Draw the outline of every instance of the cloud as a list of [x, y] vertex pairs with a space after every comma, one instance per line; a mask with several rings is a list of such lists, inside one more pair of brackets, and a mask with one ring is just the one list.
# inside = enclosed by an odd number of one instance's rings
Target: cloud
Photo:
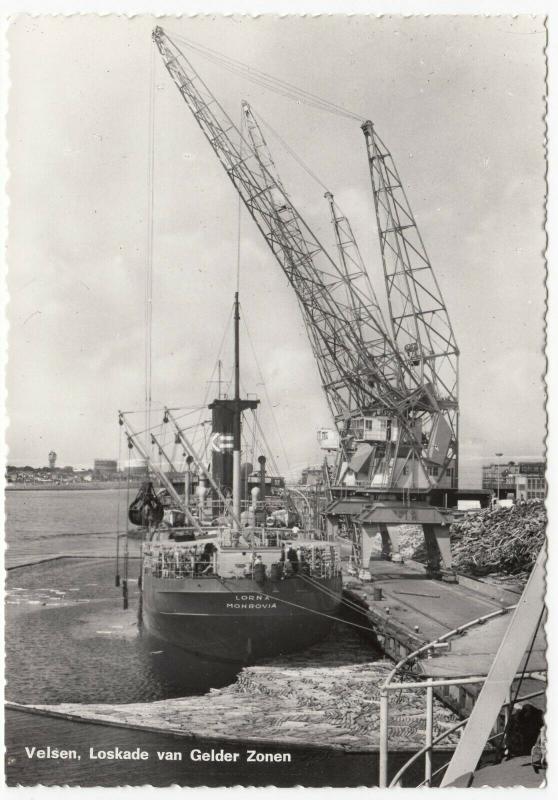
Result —
[[[395, 158], [444, 293], [462, 352], [461, 395], [463, 441], [484, 440], [489, 452], [504, 441], [520, 453], [538, 450], [543, 434], [542, 356], [543, 264], [541, 256], [544, 191], [543, 134], [544, 28], [536, 18], [413, 17], [194, 18], [169, 20], [169, 28], [373, 118]], [[11, 84], [9, 116], [10, 206], [9, 270], [10, 358], [8, 376], [11, 457], [42, 464], [53, 447], [65, 463], [91, 463], [94, 457], [115, 457], [118, 445], [116, 409], [140, 407], [144, 399], [145, 293], [148, 233], [149, 95], [151, 60], [150, 17], [16, 17], [9, 29]], [[238, 211], [237, 195], [156, 55], [153, 252], [153, 396], [158, 402], [193, 406], [202, 403], [221, 343], [236, 283]], [[243, 213], [241, 224], [241, 301], [281, 436], [269, 410], [261, 410], [267, 436], [283, 464], [319, 460], [314, 430], [328, 421], [328, 411], [294, 293], [252, 221]], [[246, 97], [333, 193], [349, 217], [384, 309], [386, 302], [364, 142], [358, 123], [267, 92], [194, 56], [193, 61], [234, 120], [239, 118], [239, 100]], [[269, 143], [286, 186], [325, 246], [335, 252], [324, 191], [269, 132]], [[250, 346], [243, 340], [243, 366], [246, 389], [262, 393], [260, 370], [249, 359]], [[221, 356], [230, 369], [230, 342]], [[532, 36], [513, 36], [510, 31], [535, 30]]]

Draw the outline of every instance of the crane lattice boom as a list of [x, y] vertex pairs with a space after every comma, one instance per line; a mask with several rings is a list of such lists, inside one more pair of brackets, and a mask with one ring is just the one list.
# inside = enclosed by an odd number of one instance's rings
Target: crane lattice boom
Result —
[[[366, 470], [367, 479], [377, 486], [434, 487], [450, 466], [455, 467], [456, 446], [456, 381], [452, 384], [450, 371], [442, 361], [456, 365], [457, 355], [446, 344], [454, 341], [450, 326], [442, 353], [442, 319], [450, 323], [429, 263], [429, 290], [418, 271], [427, 267], [411, 264], [407, 254], [412, 247], [418, 256], [422, 250], [404, 231], [411, 225], [419, 236], [408, 205], [393, 193], [401, 184], [371, 128], [365, 128], [394, 336], [387, 329], [348, 220], [338, 211], [331, 195], [329, 199], [340, 264], [331, 257], [287, 196], [262, 132], [246, 102], [243, 107], [247, 136], [243, 136], [189, 62], [159, 26], [152, 34], [167, 70], [296, 293], [326, 396], [341, 436], [341, 467], [336, 478]], [[400, 255], [391, 268], [387, 253], [394, 247]], [[404, 224], [401, 216], [408, 209]]]
[[337, 421], [343, 419], [355, 409], [379, 403], [387, 409], [396, 409], [403, 397], [395, 379], [391, 381], [384, 354], [392, 349], [390, 340], [374, 318], [368, 319], [371, 330], [370, 345], [374, 352], [364, 351], [358, 330], [351, 322], [345, 300], [337, 299], [344, 284], [343, 274], [286, 196], [283, 189], [237, 128], [186, 58], [159, 26], [153, 36], [167, 69], [195, 118], [292, 285], [302, 307], [330, 407]]
[[451, 463], [453, 472], [453, 483], [457, 485], [458, 405], [458, 348], [444, 300], [392, 155], [378, 135], [372, 122], [366, 121], [362, 127], [366, 142], [383, 267], [394, 340], [400, 352], [421, 384], [430, 388], [438, 403], [439, 413], [432, 422], [427, 453], [433, 462], [445, 470]]

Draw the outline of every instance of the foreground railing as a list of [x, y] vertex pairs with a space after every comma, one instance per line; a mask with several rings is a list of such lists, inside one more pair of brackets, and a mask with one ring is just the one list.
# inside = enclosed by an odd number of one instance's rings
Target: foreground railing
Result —
[[[449, 761], [445, 763], [434, 772], [432, 770], [434, 748], [465, 726], [469, 718], [464, 719], [447, 729], [437, 737], [433, 738], [434, 724], [434, 688], [445, 686], [462, 686], [483, 683], [487, 676], [473, 676], [475, 677], [438, 680], [428, 680], [421, 682], [407, 682], [395, 683], [390, 686], [388, 691], [400, 691], [406, 689], [426, 689], [426, 715], [425, 746], [415, 753], [400, 769], [389, 783], [389, 788], [399, 786], [403, 776], [411, 766], [424, 756], [424, 779], [418, 786], [431, 786], [434, 777], [447, 768]], [[514, 704], [546, 694], [544, 689], [513, 699], [509, 698], [503, 707], [509, 714], [510, 707]], [[384, 776], [380, 764], [380, 788], [387, 788], [387, 758]], [[503, 730], [498, 731], [487, 740], [489, 744], [504, 735], [506, 725]], [[380, 716], [380, 727], [382, 730], [382, 710]], [[527, 673], [521, 677], [528, 677], [534, 673]]]
[[[399, 661], [391, 671], [380, 689], [380, 741], [379, 764], [379, 788], [388, 788], [389, 720], [389, 698], [391, 693], [406, 690], [424, 690], [426, 694], [425, 713], [425, 745], [405, 763], [390, 782], [389, 787], [398, 786], [404, 773], [423, 756], [424, 758], [424, 778], [420, 786], [431, 786], [433, 778], [446, 768], [448, 763], [432, 772], [432, 758], [434, 748], [468, 723], [467, 717], [434, 739], [434, 688], [473, 685], [485, 682], [486, 675], [438, 679], [429, 678], [415, 681], [395, 681], [396, 676], [403, 668], [412, 669], [417, 658], [425, 654], [432, 654], [447, 647], [451, 638], [459, 635], [470, 628], [481, 625], [493, 618], [509, 613], [516, 606], [509, 606], [475, 619], [446, 633], [437, 639], [422, 646]], [[512, 702], [510, 695], [503, 706], [504, 714], [504, 730]], [[545, 694], [544, 689], [514, 700], [518, 702]], [[520, 677], [527, 677], [541, 674], [538, 672], [524, 672]], [[503, 735], [504, 731], [498, 731], [490, 738], [489, 742]]]

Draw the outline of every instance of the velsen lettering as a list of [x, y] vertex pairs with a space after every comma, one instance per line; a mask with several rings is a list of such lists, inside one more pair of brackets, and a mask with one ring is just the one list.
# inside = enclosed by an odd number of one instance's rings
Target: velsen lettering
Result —
[[76, 750], [70, 750], [48, 747], [44, 748], [30, 747], [26, 746], [25, 749], [28, 759], [47, 759], [80, 760], [81, 757]]
[[123, 760], [128, 761], [145, 760], [149, 760], [149, 752], [142, 750], [138, 747], [133, 750], [126, 750], [117, 746], [113, 749], [109, 750], [97, 750], [94, 748], [89, 748], [89, 758], [92, 760]]

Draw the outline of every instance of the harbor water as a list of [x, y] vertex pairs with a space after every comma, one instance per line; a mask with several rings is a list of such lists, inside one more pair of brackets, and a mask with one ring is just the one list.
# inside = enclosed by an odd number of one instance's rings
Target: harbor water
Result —
[[[6, 699], [21, 704], [98, 703], [135, 703], [198, 695], [235, 682], [237, 667], [224, 661], [218, 663], [172, 652], [159, 642], [155, 643], [142, 634], [138, 585], [139, 540], [130, 540], [127, 570], [129, 605], [123, 610], [122, 589], [115, 586], [115, 529], [126, 530], [126, 492], [115, 491], [6, 492], [7, 519], [6, 672]], [[126, 784], [232, 785], [249, 781], [255, 785], [357, 786], [377, 783], [377, 754], [336, 752], [327, 748], [296, 746], [291, 749], [292, 762], [253, 764], [248, 774], [246, 763], [224, 765], [192, 762], [187, 755], [195, 743], [166, 734], [74, 722], [7, 709], [6, 718], [6, 772], [9, 785], [60, 784], [116, 786]], [[85, 754], [92, 748], [110, 748], [118, 745], [148, 749], [153, 756], [145, 764], [89, 761], [30, 760], [25, 754], [25, 747], [72, 747]], [[374, 660], [379, 654], [350, 628], [343, 628], [342, 636], [361, 660]], [[180, 765], [156, 761], [156, 750], [180, 750], [186, 754]], [[127, 576], [122, 540], [118, 569], [121, 581]], [[245, 744], [225, 745], [244, 753]], [[207, 742], [204, 746], [217, 748], [223, 744]]]

